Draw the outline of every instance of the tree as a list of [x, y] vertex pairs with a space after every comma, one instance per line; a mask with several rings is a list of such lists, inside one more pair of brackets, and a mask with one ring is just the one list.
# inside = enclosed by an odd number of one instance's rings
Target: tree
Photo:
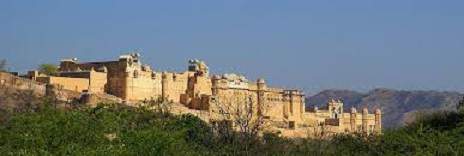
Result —
[[464, 113], [464, 96], [459, 102], [457, 105], [457, 110], [459, 111], [463, 111]]
[[7, 70], [7, 61], [5, 59], [1, 59], [0, 62], [0, 72], [6, 72]]
[[52, 64], [42, 64], [39, 66], [39, 70], [38, 68], [39, 72], [40, 72], [47, 75], [55, 75], [58, 71], [58, 67], [56, 65]]
[[218, 96], [212, 103], [213, 109], [217, 114], [216, 123], [213, 123], [213, 128], [217, 129], [215, 130], [224, 141], [229, 143], [238, 142], [245, 147], [245, 151], [256, 142], [259, 135], [265, 129], [266, 125], [264, 116], [269, 108], [269, 105], [266, 104], [260, 105], [256, 102], [254, 102], [252, 96], [247, 97], [239, 98], [228, 98], [220, 99]]

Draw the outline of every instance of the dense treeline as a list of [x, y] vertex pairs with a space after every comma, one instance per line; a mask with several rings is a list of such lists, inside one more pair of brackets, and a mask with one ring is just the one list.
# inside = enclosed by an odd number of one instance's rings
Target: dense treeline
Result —
[[337, 136], [329, 140], [293, 139], [280, 138], [272, 134], [267, 134], [260, 138], [250, 139], [239, 138], [243, 135], [233, 135], [226, 138], [214, 132], [207, 124], [196, 117], [189, 115], [175, 116], [142, 108], [132, 108], [119, 105], [104, 105], [94, 108], [81, 108], [66, 110], [58, 110], [51, 107], [42, 107], [34, 111], [19, 112], [11, 114], [4, 112], [0, 114], [0, 155], [422, 155], [464, 155], [464, 113], [450, 112], [439, 112], [421, 117], [414, 123], [402, 128], [385, 131], [383, 135], [375, 137]]

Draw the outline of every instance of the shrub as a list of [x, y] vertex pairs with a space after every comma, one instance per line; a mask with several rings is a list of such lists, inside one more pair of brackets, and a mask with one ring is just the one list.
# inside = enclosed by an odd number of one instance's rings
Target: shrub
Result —
[[4, 155], [462, 155], [464, 151], [464, 129], [463, 114], [454, 112], [439, 112], [423, 116], [413, 123], [405, 127], [387, 130], [380, 136], [361, 137], [356, 135], [339, 135], [327, 140], [307, 139], [295, 139], [281, 138], [277, 134], [267, 133], [260, 137], [255, 138], [253, 142], [246, 142], [240, 139], [240, 135], [232, 135], [231, 142], [223, 141], [207, 123], [192, 115], [183, 115], [177, 116], [164, 114], [144, 108], [133, 108], [115, 104], [107, 105], [90, 108], [81, 108], [69, 110], [57, 110], [46, 105], [33, 112], [19, 112], [15, 114], [11, 114], [0, 123], [0, 152]]

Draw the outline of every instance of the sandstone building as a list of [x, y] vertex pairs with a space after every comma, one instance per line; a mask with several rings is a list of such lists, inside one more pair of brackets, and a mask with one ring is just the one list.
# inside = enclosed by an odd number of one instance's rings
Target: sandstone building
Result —
[[140, 54], [134, 54], [121, 55], [117, 60], [98, 62], [80, 62], [76, 59], [65, 59], [60, 62], [59, 72], [52, 76], [40, 74], [37, 70], [29, 72], [26, 77], [39, 82], [57, 86], [62, 89], [91, 94], [106, 94], [118, 97], [128, 104], [134, 105], [142, 101], [160, 98], [182, 105], [191, 110], [197, 110], [210, 113], [208, 120], [212, 122], [224, 119], [217, 114], [230, 114], [234, 111], [227, 111], [226, 109], [236, 108], [248, 105], [253, 114], [259, 114], [269, 126], [268, 130], [280, 132], [284, 136], [294, 137], [312, 135], [323, 133], [327, 134], [346, 133], [363, 133], [368, 134], [381, 133], [381, 112], [377, 109], [373, 114], [369, 114], [367, 108], [362, 109], [360, 113], [354, 108], [347, 112], [344, 111], [343, 104], [340, 100], [329, 100], [326, 108], [322, 109], [315, 108], [310, 111], [305, 111], [305, 96], [300, 90], [291, 90], [269, 87], [263, 78], [256, 81], [250, 81], [243, 76], [235, 74], [210, 75], [209, 69], [205, 62], [197, 60], [190, 60], [188, 68], [185, 72], [180, 73], [172, 72], [159, 72], [154, 70], [149, 66], [141, 63]]

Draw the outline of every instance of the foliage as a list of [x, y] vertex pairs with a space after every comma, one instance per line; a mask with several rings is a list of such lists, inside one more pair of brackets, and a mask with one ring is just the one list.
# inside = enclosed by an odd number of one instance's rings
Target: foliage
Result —
[[[26, 111], [17, 113], [5, 112], [0, 112], [0, 154], [5, 155], [422, 155], [462, 155], [464, 151], [464, 114], [456, 112], [439, 112], [419, 117], [417, 121], [401, 128], [386, 130], [382, 136], [361, 137], [356, 135], [340, 135], [328, 140], [306, 139], [294, 139], [282, 138], [275, 134], [265, 134], [251, 142], [237, 138], [225, 141], [216, 135], [209, 125], [193, 115], [183, 115], [179, 116], [162, 114], [158, 111], [145, 107], [135, 108], [114, 104], [100, 105], [94, 108], [79, 108], [67, 110], [58, 110], [46, 103], [34, 111]], [[1, 117], [6, 113], [10, 117]]]
[[58, 67], [56, 65], [52, 64], [41, 64], [41, 66], [40, 64], [38, 68], [39, 72], [40, 72], [47, 75], [53, 75], [57, 73], [58, 71]]
[[457, 106], [457, 110], [460, 112], [463, 112], [464, 110], [464, 97], [458, 102]]

